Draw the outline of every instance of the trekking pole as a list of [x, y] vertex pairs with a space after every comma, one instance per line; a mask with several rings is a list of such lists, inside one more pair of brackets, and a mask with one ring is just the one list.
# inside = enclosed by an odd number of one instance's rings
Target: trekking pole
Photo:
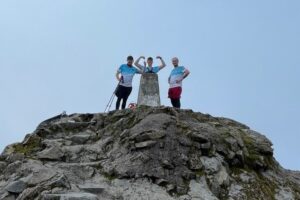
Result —
[[112, 95], [104, 111], [104, 113], [107, 111], [109, 111], [113, 102], [115, 95], [116, 92], [121, 81], [120, 80]]
[[113, 100], [115, 94], [113, 92], [113, 94], [110, 99], [104, 111], [104, 114], [108, 109], [108, 108], [111, 104], [111, 103]]

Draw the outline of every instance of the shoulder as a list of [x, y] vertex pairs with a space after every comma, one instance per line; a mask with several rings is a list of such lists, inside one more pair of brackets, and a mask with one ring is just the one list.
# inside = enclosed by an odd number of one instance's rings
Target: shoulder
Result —
[[180, 71], [184, 72], [186, 69], [184, 66], [181, 66], [179, 67]]
[[123, 65], [120, 65], [119, 69], [123, 69], [127, 66], [125, 64], [121, 64]]
[[156, 74], [159, 70], [160, 72], [160, 67], [159, 66], [155, 66], [154, 68], [153, 66], [153, 70]]

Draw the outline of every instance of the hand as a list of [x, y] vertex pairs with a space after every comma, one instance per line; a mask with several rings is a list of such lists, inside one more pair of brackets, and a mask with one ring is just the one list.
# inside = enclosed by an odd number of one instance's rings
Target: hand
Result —
[[179, 79], [181, 80], [176, 80], [177, 85], [178, 84], [181, 83], [183, 79]]
[[160, 56], [155, 57], [158, 59], [162, 59], [162, 57]]
[[122, 76], [118, 76], [117, 78], [119, 82], [122, 81]]

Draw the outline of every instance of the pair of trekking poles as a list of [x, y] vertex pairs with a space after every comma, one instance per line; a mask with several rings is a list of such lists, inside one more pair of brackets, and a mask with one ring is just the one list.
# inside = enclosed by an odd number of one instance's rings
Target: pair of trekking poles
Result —
[[[122, 75], [121, 79], [118, 84], [111, 97], [104, 111], [104, 113], [107, 112], [109, 112], [113, 102], [116, 92], [117, 91], [120, 84], [123, 80], [123, 76]], [[142, 73], [145, 73], [146, 72], [146, 68], [145, 67]], [[152, 70], [148, 73], [154, 73]], [[146, 67], [146, 62], [145, 65]]]
[[116, 93], [121, 82], [122, 82], [123, 78], [124, 77], [122, 77], [114, 91], [106, 107], [104, 111], [104, 113], [107, 112], [109, 112], [112, 105], [114, 99], [116, 95]]

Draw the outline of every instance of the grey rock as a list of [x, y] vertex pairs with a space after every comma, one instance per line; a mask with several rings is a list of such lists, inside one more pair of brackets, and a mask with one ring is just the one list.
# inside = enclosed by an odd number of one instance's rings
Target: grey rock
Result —
[[239, 150], [240, 148], [238, 142], [235, 138], [231, 137], [227, 137], [229, 138], [225, 138], [225, 140], [230, 146], [231, 150], [235, 152]]
[[63, 188], [70, 189], [71, 187], [68, 179], [64, 174], [60, 175], [62, 174], [59, 174], [57, 175], [48, 182], [47, 185], [51, 186], [51, 188], [55, 188], [55, 187], [59, 188]]
[[200, 158], [202, 163], [204, 167], [206, 172], [209, 174], [217, 173], [221, 168], [222, 165], [218, 158], [214, 157], [208, 157], [204, 156]]
[[94, 185], [88, 184], [86, 185], [78, 185], [79, 188], [83, 191], [95, 194], [99, 194], [103, 192], [104, 191], [106, 187], [103, 185]]
[[272, 157], [273, 153], [272, 142], [263, 135], [255, 131], [248, 129], [244, 129], [244, 132], [254, 141], [252, 144], [257, 150], [258, 152], [263, 154], [266, 155], [271, 155]]
[[67, 138], [73, 142], [73, 144], [83, 144], [87, 142], [90, 138], [90, 135], [84, 134], [79, 134], [72, 136], [69, 138]]
[[18, 172], [18, 171], [21, 167], [22, 166], [22, 162], [20, 161], [16, 161], [16, 162], [9, 164], [5, 169], [3, 173], [5, 176], [5, 177], [9, 177]]
[[188, 147], [192, 146], [192, 142], [189, 138], [183, 137], [184, 138], [179, 138], [178, 141], [182, 146]]
[[231, 160], [234, 159], [235, 155], [236, 155], [233, 151], [229, 150], [227, 154], [227, 158]]
[[[105, 199], [114, 199], [135, 200], [163, 200], [175, 200], [175, 198], [171, 196], [167, 193], [166, 189], [155, 184], [150, 183], [147, 179], [139, 179], [135, 181], [116, 179], [117, 180], [113, 180], [108, 191], [109, 194], [111, 194], [110, 198], [102, 198]], [[101, 197], [105, 196], [103, 195], [104, 196], [99, 196]]]
[[230, 178], [228, 173], [227, 172], [225, 167], [223, 165], [220, 170], [215, 176], [215, 180], [218, 185], [223, 186], [228, 186], [229, 184]]
[[154, 141], [150, 140], [151, 141], [140, 142], [135, 144], [135, 147], [138, 149], [143, 148], [150, 147], [156, 144], [157, 142], [158, 141]]
[[203, 150], [209, 150], [211, 147], [211, 143], [209, 142], [205, 143], [204, 143], [200, 145], [200, 148]]
[[240, 178], [242, 182], [247, 184], [252, 182], [255, 178], [253, 177], [254, 176], [247, 173], [243, 173], [239, 175]]
[[211, 185], [211, 190], [214, 195], [218, 197], [221, 196], [221, 192], [222, 188], [226, 187], [227, 188], [229, 186], [230, 182], [229, 174], [227, 172], [225, 167], [223, 166], [222, 165], [220, 171], [216, 174], [214, 176], [212, 180], [211, 179], [212, 187]]
[[93, 194], [89, 193], [79, 193], [73, 192], [75, 193], [58, 194], [44, 194], [43, 196], [43, 200], [58, 200], [56, 199], [63, 200], [99, 200], [97, 196]]
[[26, 188], [26, 184], [22, 181], [13, 181], [15, 182], [11, 182], [8, 186], [7, 185], [5, 189], [9, 192], [11, 193], [15, 193], [18, 194], [23, 192]]
[[8, 157], [6, 159], [7, 162], [12, 163], [18, 161], [22, 161], [24, 158], [25, 157], [24, 154], [20, 153], [15, 153], [8, 155]]
[[205, 136], [199, 133], [193, 132], [192, 132], [188, 135], [190, 136], [192, 140], [202, 143], [207, 143], [208, 142], [208, 138]]
[[27, 179], [26, 181], [29, 186], [34, 186], [46, 181], [47, 181], [54, 177], [57, 173], [53, 170], [49, 168], [41, 168], [29, 175], [26, 179]]
[[199, 154], [191, 154], [189, 157], [188, 161], [188, 165], [190, 169], [194, 170], [198, 170], [202, 169], [203, 165], [201, 161], [200, 156]]
[[1, 156], [6, 157], [12, 154], [12, 152], [13, 154], [15, 150], [14, 146], [20, 143], [14, 143], [12, 144], [11, 144], [5, 147], [5, 148], [1, 154]]
[[52, 146], [52, 147], [46, 149], [42, 151], [37, 154], [38, 158], [42, 159], [57, 160], [61, 160], [61, 159], [64, 155], [63, 151], [59, 148], [61, 147], [56, 146]]
[[139, 135], [134, 139], [139, 142], [140, 142], [148, 140], [156, 140], [161, 138], [165, 136], [166, 134], [164, 132], [156, 131], [154, 132], [147, 132], [141, 135]]
[[192, 200], [192, 198], [188, 195], [184, 195], [180, 196], [178, 200]]
[[100, 166], [98, 162], [94, 163], [86, 163], [86, 165], [84, 164], [79, 163], [65, 164], [60, 164], [56, 167], [60, 170], [64, 171], [64, 174], [71, 183], [79, 184], [80, 183], [83, 181], [91, 179], [95, 173], [96, 167], [98, 167]]
[[213, 194], [208, 187], [206, 181], [204, 177], [201, 177], [200, 181], [191, 180], [189, 187], [190, 187], [190, 190], [188, 194], [192, 197], [192, 200], [217, 200], [219, 199], [215, 196]]
[[235, 199], [247, 199], [247, 197], [245, 193], [243, 191], [244, 188], [240, 185], [236, 184], [231, 184], [230, 189], [229, 187], [228, 197], [230, 200]]
[[[42, 188], [42, 186], [37, 186], [33, 187], [30, 187], [26, 189], [18, 196], [18, 200], [24, 200], [31, 199], [35, 199], [37, 195], [38, 196], [41, 195], [41, 194], [43, 190], [47, 190], [45, 186], [45, 188]], [[41, 198], [40, 196], [39, 198]]]
[[165, 159], [162, 161], [162, 166], [167, 169], [174, 169], [174, 166], [169, 160]]
[[0, 171], [2, 171], [6, 168], [8, 164], [6, 162], [0, 161]]
[[277, 193], [275, 195], [275, 200], [295, 200], [294, 194], [293, 193], [291, 189], [289, 188], [280, 187], [278, 191], [277, 189]]
[[1, 200], [16, 200], [16, 199], [15, 195], [13, 195], [9, 193], [6, 193], [1, 196], [0, 197]]
[[231, 119], [220, 117], [218, 117], [218, 120], [220, 124], [227, 126], [231, 126], [240, 128], [245, 129], [249, 129], [249, 127], [241, 123]]
[[164, 179], [158, 179], [157, 181], [156, 179], [156, 184], [160, 186], [166, 186], [168, 183], [168, 181]]
[[166, 189], [169, 193], [174, 192], [175, 192], [175, 185], [171, 184], [168, 184], [166, 187]]
[[71, 136], [66, 139], [73, 141], [72, 142], [72, 144], [83, 144], [87, 142], [89, 140], [95, 138], [96, 134], [95, 133], [85, 132], [86, 133], [82, 133]]
[[120, 135], [121, 138], [124, 138], [129, 136], [129, 130], [127, 129], [125, 129]]

